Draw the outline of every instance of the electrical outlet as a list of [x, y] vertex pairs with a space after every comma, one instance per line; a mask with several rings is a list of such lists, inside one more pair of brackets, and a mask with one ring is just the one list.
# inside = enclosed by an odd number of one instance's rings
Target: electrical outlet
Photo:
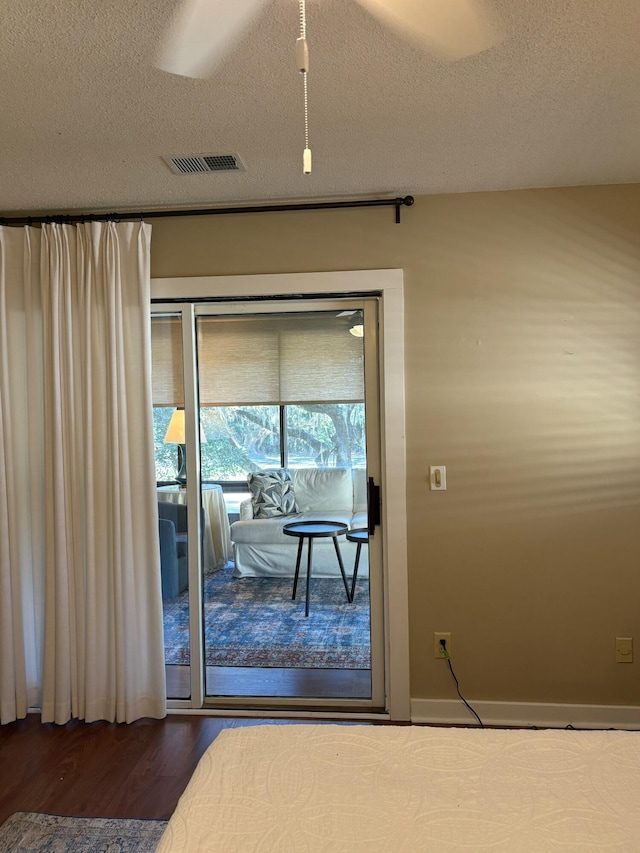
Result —
[[616, 662], [625, 663], [629, 663], [633, 662], [633, 638], [629, 637], [617, 637], [615, 641], [616, 655]]
[[434, 632], [434, 658], [445, 660], [443, 653], [443, 649], [440, 640], [443, 639], [446, 641], [446, 645], [447, 651], [451, 654], [451, 632]]

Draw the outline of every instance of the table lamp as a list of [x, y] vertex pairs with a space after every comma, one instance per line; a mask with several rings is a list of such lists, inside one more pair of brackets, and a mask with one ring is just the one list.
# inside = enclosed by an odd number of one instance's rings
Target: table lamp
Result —
[[[184, 486], [187, 478], [186, 461], [185, 430], [185, 412], [183, 408], [177, 408], [173, 413], [166, 431], [164, 438], [164, 443], [172, 443], [178, 445], [179, 462], [179, 470], [174, 479]], [[201, 425], [200, 427], [200, 439], [201, 443], [206, 443], [206, 438]]]

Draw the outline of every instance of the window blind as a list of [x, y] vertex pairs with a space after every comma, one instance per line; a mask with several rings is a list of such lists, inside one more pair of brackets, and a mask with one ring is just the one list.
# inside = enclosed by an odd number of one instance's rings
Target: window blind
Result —
[[[197, 323], [198, 372], [201, 406], [274, 405], [332, 402], [355, 402], [364, 400], [363, 339], [350, 335], [349, 330], [360, 313], [341, 318], [334, 312], [306, 312], [301, 314], [199, 317]], [[154, 405], [182, 405], [181, 339], [178, 319], [161, 318], [152, 324]]]
[[181, 320], [178, 317], [152, 317], [151, 328], [152, 368], [152, 400], [154, 406], [184, 407], [183, 370]]

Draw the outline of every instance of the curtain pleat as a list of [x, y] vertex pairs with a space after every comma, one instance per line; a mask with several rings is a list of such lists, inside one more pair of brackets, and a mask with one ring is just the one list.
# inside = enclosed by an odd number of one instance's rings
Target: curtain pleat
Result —
[[[152, 427], [149, 298], [149, 226], [142, 223], [89, 223], [78, 226], [49, 224], [42, 227], [37, 298], [32, 294], [31, 310], [36, 314], [41, 303], [41, 377], [30, 379], [42, 390], [42, 467], [29, 478], [33, 509], [41, 500], [44, 534], [41, 568], [35, 579], [44, 589], [41, 719], [61, 723], [73, 718], [130, 722], [143, 716], [160, 717], [166, 714], [160, 582]], [[35, 325], [26, 305], [25, 316]]]

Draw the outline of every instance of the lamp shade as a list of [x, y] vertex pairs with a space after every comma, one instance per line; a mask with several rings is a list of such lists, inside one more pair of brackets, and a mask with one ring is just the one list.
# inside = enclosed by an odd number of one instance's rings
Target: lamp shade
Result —
[[176, 409], [173, 413], [164, 437], [164, 443], [185, 444], [185, 413], [184, 409]]
[[[164, 437], [164, 443], [185, 444], [185, 411], [181, 408], [177, 408], [173, 413]], [[206, 438], [202, 426], [200, 426], [200, 439], [201, 443], [206, 443]]]

